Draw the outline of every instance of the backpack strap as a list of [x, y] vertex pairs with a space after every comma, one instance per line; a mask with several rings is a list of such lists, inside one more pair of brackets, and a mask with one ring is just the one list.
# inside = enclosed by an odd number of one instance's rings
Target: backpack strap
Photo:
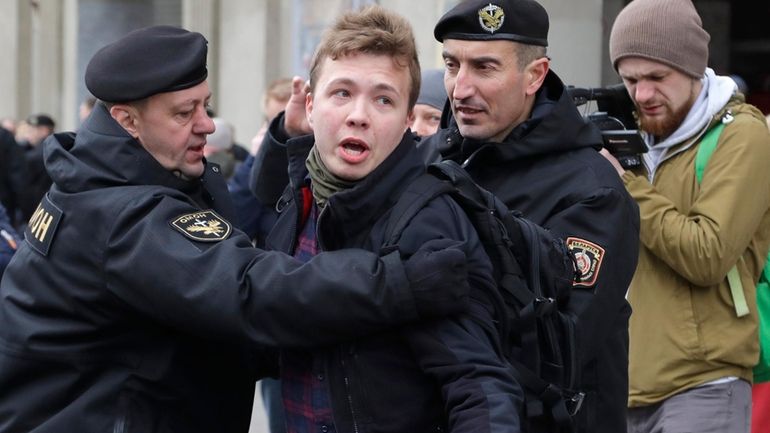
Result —
[[525, 409], [528, 417], [538, 417], [548, 414], [559, 426], [566, 428], [571, 425], [572, 419], [581, 410], [585, 397], [585, 393], [564, 389], [544, 380], [527, 366], [515, 359], [509, 359], [513, 367], [512, 373], [522, 387], [531, 391], [539, 398], [527, 400]]
[[447, 182], [443, 181], [428, 173], [424, 173], [409, 185], [406, 190], [402, 193], [393, 208], [384, 233], [386, 241], [385, 247], [396, 245], [403, 231], [408, 225], [412, 218], [424, 207], [435, 198], [446, 193], [450, 193], [455, 189]]
[[[695, 163], [695, 167], [696, 177], [699, 185], [702, 181], [707, 163], [715, 150], [720, 136], [726, 124], [732, 122], [733, 118], [732, 114], [729, 109], [718, 124], [708, 130], [701, 140], [696, 154]], [[748, 307], [739, 273], [735, 265], [728, 272], [727, 277], [737, 317], [742, 317], [749, 314], [749, 309]]]
[[759, 362], [753, 369], [754, 384], [761, 383], [770, 381], [770, 282], [770, 254], [769, 252], [761, 275], [757, 284], [757, 305], [759, 320], [760, 352]]
[[716, 148], [721, 133], [725, 126], [725, 123], [721, 122], [708, 130], [701, 140], [697, 152], [695, 160], [695, 167], [696, 177], [699, 184], [702, 182], [704, 172], [707, 163]]

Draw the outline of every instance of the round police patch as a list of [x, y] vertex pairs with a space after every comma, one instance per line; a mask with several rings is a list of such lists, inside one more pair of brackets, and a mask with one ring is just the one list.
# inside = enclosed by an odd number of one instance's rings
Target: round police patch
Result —
[[212, 210], [206, 210], [182, 215], [169, 222], [172, 227], [189, 238], [197, 241], [208, 242], [216, 242], [226, 239], [232, 231], [232, 227], [230, 223], [218, 215]]
[[605, 252], [604, 248], [592, 242], [582, 239], [569, 236], [566, 240], [567, 247], [575, 258], [578, 271], [580, 272], [580, 276], [574, 283], [575, 286], [592, 286], [596, 283], [601, 267]]

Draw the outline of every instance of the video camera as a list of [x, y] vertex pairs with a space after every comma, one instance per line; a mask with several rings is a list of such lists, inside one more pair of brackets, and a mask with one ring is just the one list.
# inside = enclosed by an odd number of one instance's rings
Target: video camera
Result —
[[619, 84], [603, 88], [581, 88], [570, 86], [566, 88], [576, 106], [584, 105], [591, 101], [596, 101], [597, 111], [583, 115], [601, 130], [605, 148], [618, 159], [622, 167], [626, 169], [638, 167], [642, 164], [641, 154], [647, 152], [647, 147], [637, 129], [633, 111], [633, 104], [623, 84]]

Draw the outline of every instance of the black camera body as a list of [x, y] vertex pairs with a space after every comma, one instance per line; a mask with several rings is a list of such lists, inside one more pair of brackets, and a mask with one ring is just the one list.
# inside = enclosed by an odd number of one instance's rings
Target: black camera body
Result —
[[584, 116], [589, 120], [601, 131], [605, 147], [620, 163], [623, 168], [628, 169], [642, 165], [642, 154], [648, 151], [646, 144], [636, 128], [636, 123], [633, 113], [633, 104], [624, 86], [620, 84], [604, 88], [586, 88], [568, 87], [567, 90], [577, 106], [583, 105], [595, 100], [598, 110]]

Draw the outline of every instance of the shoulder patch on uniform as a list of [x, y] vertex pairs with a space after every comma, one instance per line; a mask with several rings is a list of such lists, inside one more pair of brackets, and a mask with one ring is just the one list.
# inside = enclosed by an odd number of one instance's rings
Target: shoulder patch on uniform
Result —
[[182, 215], [170, 221], [169, 224], [175, 229], [191, 239], [204, 242], [216, 242], [226, 239], [232, 231], [232, 227], [230, 223], [221, 217], [212, 210], [206, 210]]
[[51, 247], [57, 228], [63, 217], [63, 213], [48, 197], [47, 193], [43, 198], [31, 217], [25, 230], [25, 240], [34, 250], [43, 255], [47, 256]]
[[569, 236], [566, 240], [567, 249], [575, 256], [577, 268], [580, 272], [580, 276], [574, 283], [575, 286], [593, 286], [597, 280], [605, 254], [604, 248], [592, 242], [579, 238]]

